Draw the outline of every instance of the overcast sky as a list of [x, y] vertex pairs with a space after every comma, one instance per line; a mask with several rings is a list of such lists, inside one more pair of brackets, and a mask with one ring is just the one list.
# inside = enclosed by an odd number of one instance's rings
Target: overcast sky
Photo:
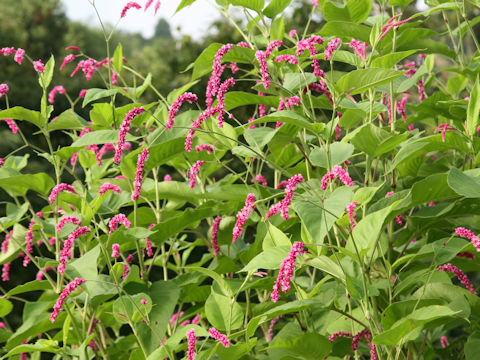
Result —
[[[213, 19], [220, 17], [218, 13], [206, 0], [198, 0], [193, 4], [174, 15], [174, 12], [181, 0], [162, 0], [160, 8], [155, 17], [154, 12], [155, 1], [145, 14], [143, 9], [138, 10], [133, 8], [128, 11], [126, 17], [120, 20], [119, 29], [132, 32], [140, 32], [147, 38], [152, 36], [156, 24], [160, 17], [164, 18], [171, 24], [172, 32], [177, 35], [176, 27], [181, 25], [181, 34], [188, 34], [197, 39], [204, 35], [208, 30], [209, 25]], [[100, 26], [92, 6], [87, 0], [62, 0], [69, 19], [83, 22], [93, 26]], [[122, 9], [129, 0], [94, 0], [103, 22], [115, 24], [120, 17]], [[143, 6], [147, 0], [139, 0], [138, 3]]]

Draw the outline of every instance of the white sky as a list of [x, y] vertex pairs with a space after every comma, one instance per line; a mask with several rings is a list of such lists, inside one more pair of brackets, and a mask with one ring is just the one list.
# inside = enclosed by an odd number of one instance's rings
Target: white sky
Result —
[[[120, 30], [132, 32], [140, 32], [147, 38], [152, 36], [157, 21], [163, 16], [170, 24], [173, 35], [178, 35], [177, 26], [181, 27], [180, 34], [188, 34], [194, 38], [198, 39], [205, 35], [212, 21], [220, 16], [217, 10], [210, 5], [206, 0], [198, 0], [190, 6], [183, 9], [178, 13], [174, 15], [175, 10], [181, 0], [162, 0], [161, 5], [155, 17], [154, 12], [155, 0], [146, 13], [143, 8], [139, 10], [132, 8], [128, 11], [126, 17], [121, 20], [118, 26]], [[95, 13], [94, 9], [88, 0], [62, 0], [69, 19], [82, 22], [92, 26], [98, 27], [99, 23]], [[95, 0], [95, 4], [102, 19], [105, 23], [116, 24], [119, 19], [122, 10], [129, 0]], [[136, 0], [143, 7], [147, 0]]]

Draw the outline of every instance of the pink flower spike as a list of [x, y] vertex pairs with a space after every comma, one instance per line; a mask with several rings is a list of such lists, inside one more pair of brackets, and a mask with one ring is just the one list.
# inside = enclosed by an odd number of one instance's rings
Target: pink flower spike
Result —
[[348, 214], [348, 218], [351, 225], [351, 229], [353, 230], [355, 228], [356, 224], [356, 215], [355, 208], [359, 203], [355, 201], [347, 205], [346, 209]]
[[12, 119], [2, 119], [1, 121], [5, 121], [9, 127], [12, 133], [14, 134], [18, 133], [18, 128], [14, 120]]
[[196, 355], [195, 351], [196, 339], [196, 335], [194, 329], [191, 329], [186, 332], [188, 343], [188, 347], [187, 354], [188, 360], [194, 360]]
[[211, 238], [212, 246], [214, 250], [214, 254], [217, 255], [221, 254], [220, 253], [220, 249], [218, 245], [218, 235], [219, 225], [222, 219], [221, 217], [216, 217], [213, 222], [212, 227], [211, 234]]
[[269, 342], [273, 339], [274, 331], [274, 327], [275, 325], [281, 317], [281, 315], [279, 316], [277, 316], [271, 320], [269, 326], [267, 334], [267, 339], [266, 337], [267, 342]]
[[183, 311], [179, 313], [174, 313], [171, 317], [169, 321], [170, 325], [173, 326], [182, 315], [183, 317], [184, 312]]
[[205, 161], [199, 160], [192, 166], [192, 167], [189, 172], [189, 178], [190, 180], [189, 187], [193, 189], [196, 185], [196, 178], [200, 168], [204, 163], [205, 165]]
[[[251, 117], [248, 121], [248, 123], [250, 123], [256, 120], [254, 117]], [[249, 126], [248, 129], [254, 129], [256, 126], [256, 124], [253, 124]]]
[[261, 51], [256, 51], [255, 56], [260, 65], [260, 70], [263, 84], [265, 89], [268, 89], [270, 85], [270, 80], [268, 71], [268, 67], [266, 59], [267, 58], [265, 53]]
[[191, 324], [193, 324], [198, 325], [202, 317], [202, 315], [200, 314], [198, 315], [197, 315], [192, 319]]
[[154, 13], [155, 16], [161, 5], [161, 4], [160, 0], [157, 0], [155, 4]]
[[298, 65], [298, 61], [296, 57], [294, 55], [290, 55], [286, 54], [288, 55], [281, 55], [277, 56], [274, 60], [276, 62], [280, 62], [284, 61], [289, 63], [291, 64]]
[[73, 186], [63, 183], [56, 185], [52, 190], [49, 196], [49, 203], [51, 204], [55, 201], [61, 191], [67, 191], [73, 194], [77, 194], [76, 193]]
[[266, 58], [269, 58], [271, 53], [272, 53], [275, 48], [278, 48], [282, 46], [283, 44], [283, 42], [278, 40], [274, 40], [268, 44], [265, 53]]
[[116, 185], [109, 183], [103, 183], [99, 191], [100, 196], [101, 195], [104, 195], [106, 192], [110, 190], [114, 192], [115, 193], [119, 194], [121, 193], [121, 189]]
[[69, 46], [64, 49], [66, 50], [73, 50], [79, 52], [82, 50], [78, 47], [76, 46]]
[[297, 34], [297, 30], [293, 29], [289, 31], [289, 35], [290, 37], [295, 38]]
[[366, 60], [366, 50], [367, 44], [366, 42], [362, 42], [355, 39], [352, 39], [352, 40], [349, 44], [350, 47], [353, 48], [357, 55], [360, 60]]
[[171, 129], [174, 124], [174, 120], [178, 111], [183, 103], [185, 102], [189, 102], [191, 104], [198, 101], [198, 97], [194, 94], [190, 92], [185, 92], [177, 98], [170, 108], [169, 113], [168, 119], [166, 125], [166, 129]]
[[118, 142], [117, 147], [115, 150], [114, 161], [117, 165], [120, 163], [122, 152], [124, 149], [125, 141], [127, 133], [130, 131], [130, 125], [132, 120], [137, 116], [141, 114], [145, 111], [144, 107], [136, 107], [129, 111], [126, 115], [122, 123], [120, 128]]
[[449, 344], [448, 345], [448, 340], [447, 336], [441, 336], [440, 341], [442, 348], [447, 348]]
[[59, 232], [63, 229], [64, 225], [68, 223], [71, 223], [75, 225], [80, 226], [81, 224], [80, 220], [78, 218], [71, 216], [66, 216], [60, 220], [57, 226], [56, 231]]
[[10, 280], [9, 274], [11, 265], [11, 262], [8, 262], [4, 264], [2, 268], [2, 281], [5, 282]]
[[230, 343], [227, 336], [223, 334], [222, 334], [216, 329], [212, 327], [212, 328], [209, 329], [209, 335], [220, 342], [223, 346], [228, 348], [230, 345]]
[[405, 112], [405, 107], [407, 100], [408, 102], [408, 97], [406, 96], [404, 97], [403, 97], [401, 101], [396, 104], [397, 108], [397, 112], [402, 116], [404, 122], [406, 123], [407, 120]]
[[[152, 244], [151, 240], [149, 238], [145, 238], [147, 251], [147, 256], [149, 257], [153, 257], [154, 253], [153, 251]], [[157, 224], [153, 223], [149, 225], [147, 229], [150, 230]]]
[[123, 9], [121, 13], [121, 18], [124, 18], [126, 15], [127, 11], [131, 8], [141, 9], [141, 6], [136, 2], [128, 2], [124, 8]]
[[138, 157], [136, 173], [135, 177], [134, 188], [134, 192], [131, 197], [132, 201], [138, 200], [141, 190], [143, 180], [142, 176], [144, 167], [149, 155], [149, 151], [146, 148], [142, 150]]
[[211, 76], [207, 85], [206, 94], [206, 105], [208, 110], [212, 106], [213, 102], [213, 98], [217, 93], [219, 89], [221, 76], [227, 65], [222, 65], [223, 57], [233, 48], [234, 44], [225, 44], [218, 50], [214, 58], [212, 68], [212, 72]]
[[42, 73], [46, 70], [44, 65], [42, 61], [40, 60], [36, 61], [33, 62], [33, 63], [35, 71]]
[[15, 48], [13, 47], [7, 47], [0, 49], [0, 54], [4, 54], [2, 55], [7, 56], [14, 54], [15, 52]]
[[73, 253], [72, 248], [74, 245], [75, 240], [84, 235], [92, 231], [89, 227], [84, 226], [75, 230], [68, 236], [67, 240], [65, 240], [63, 249], [61, 250], [60, 257], [60, 263], [58, 266], [58, 272], [62, 275], [65, 271], [65, 267], [67, 262], [69, 258], [73, 257]]
[[324, 58], [326, 61], [331, 59], [332, 56], [334, 51], [340, 46], [341, 42], [342, 41], [338, 38], [334, 38], [328, 43], [327, 48], [324, 53]]
[[118, 243], [114, 243], [113, 245], [112, 243], [112, 252], [111, 256], [114, 258], [118, 258], [120, 255], [120, 245]]
[[417, 85], [418, 85], [419, 97], [420, 101], [424, 101], [426, 99], [426, 95], [424, 87], [424, 84], [422, 79], [419, 79]]
[[338, 337], [343, 336], [341, 337], [346, 337], [353, 338], [353, 335], [351, 333], [343, 331], [339, 331], [332, 333], [328, 338], [330, 342], [332, 342]]
[[10, 234], [6, 234], [5, 237], [4, 241], [2, 243], [1, 247], [2, 251], [4, 254], [8, 252], [8, 247], [10, 239]]
[[49, 318], [52, 323], [54, 323], [56, 318], [57, 318], [64, 304], [66, 298], [78, 287], [86, 281], [84, 278], [75, 278], [73, 281], [68, 284], [60, 295], [57, 301], [53, 307], [53, 311]]
[[258, 182], [262, 184], [262, 186], [268, 186], [267, 181], [263, 175], [259, 174], [255, 176], [256, 177], [252, 179], [252, 183], [256, 183]]
[[204, 150], [205, 151], [209, 154], [213, 153], [214, 151], [214, 147], [211, 145], [205, 144], [200, 145], [196, 146], [196, 152], [200, 152]]
[[474, 234], [471, 230], [466, 229], [462, 227], [459, 227], [455, 229], [455, 233], [461, 237], [468, 239], [469, 239], [477, 250], [478, 253], [480, 250], [480, 240], [478, 236]]
[[8, 95], [9, 90], [9, 86], [7, 84], [3, 83], [4, 84], [0, 84], [0, 98], [4, 95]]
[[168, 174], [167, 173], [164, 177], [163, 181], [165, 182], [169, 182], [172, 181], [172, 177]]
[[458, 130], [454, 127], [450, 127], [448, 123], [445, 123], [438, 125], [434, 132], [435, 133], [439, 132], [441, 129], [442, 142], [445, 142], [446, 131], [449, 130]]
[[20, 66], [22, 63], [22, 61], [25, 54], [25, 50], [18, 48], [16, 52], [14, 57], [14, 61], [18, 63]]
[[79, 93], [78, 97], [80, 98], [84, 98], [87, 92], [87, 91], [86, 89], [82, 89]]
[[441, 271], [445, 271], [449, 272], [454, 273], [457, 277], [467, 289], [470, 292], [475, 295], [477, 295], [477, 293], [474, 289], [472, 284], [470, 282], [466, 275], [457, 267], [448, 263], [447, 264], [438, 266], [437, 270]]
[[332, 171], [327, 172], [322, 179], [321, 184], [321, 188], [322, 190], [326, 190], [328, 183], [338, 177], [346, 186], [354, 186], [354, 184], [347, 171], [345, 170], [341, 167], [337, 165], [332, 169]]
[[149, 7], [150, 7], [153, 2], [153, 0], [147, 0], [146, 4], [144, 6], [144, 12], [146, 12]]
[[232, 243], [235, 243], [240, 236], [244, 228], [244, 226], [249, 217], [254, 210], [255, 206], [256, 197], [253, 193], [249, 193], [246, 200], [245, 205], [242, 209], [237, 215], [237, 220], [233, 229], [233, 234]]
[[123, 224], [127, 229], [130, 228], [131, 224], [131, 223], [124, 214], [121, 213], [116, 215], [110, 220], [109, 225], [109, 230], [110, 228], [109, 234], [110, 234], [116, 230], [118, 228], [119, 224]]
[[52, 104], [55, 102], [55, 97], [57, 93], [64, 94], [66, 94], [66, 91], [64, 87], [60, 85], [59, 86], [55, 86], [50, 92], [48, 98], [49, 103]]
[[278, 302], [280, 294], [280, 290], [286, 293], [290, 290], [290, 281], [293, 276], [295, 268], [295, 262], [297, 257], [305, 253], [304, 246], [304, 242], [295, 242], [292, 246], [290, 251], [286, 258], [282, 261], [278, 276], [273, 287], [273, 290], [271, 294], [271, 298], [273, 302]]
[[62, 69], [69, 63], [75, 60], [76, 56], [73, 54], [68, 54], [64, 59], [60, 67], [60, 70], [64, 70]]
[[312, 6], [317, 7], [315, 6], [319, 6], [319, 1], [317, 0], [313, 0], [312, 2]]

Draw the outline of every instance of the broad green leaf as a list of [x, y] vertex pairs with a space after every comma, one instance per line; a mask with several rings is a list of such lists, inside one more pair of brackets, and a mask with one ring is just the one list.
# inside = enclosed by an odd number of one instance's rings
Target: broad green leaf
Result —
[[366, 20], [369, 15], [371, 11], [372, 5], [372, 0], [349, 0], [346, 5], [346, 6], [342, 4], [328, 0], [324, 2], [323, 7], [324, 16], [327, 21], [350, 21], [354, 23], [360, 23]]
[[87, 281], [82, 285], [89, 293], [93, 288], [94, 284], [97, 279], [97, 262], [100, 252], [100, 245], [97, 245], [86, 253], [81, 257], [72, 261], [69, 261], [66, 266], [66, 271], [70, 276], [83, 278]]
[[179, 12], [180, 10], [194, 3], [197, 0], [182, 0], [180, 4], [178, 6], [175, 11], [175, 13]]
[[446, 10], [451, 10], [456, 9], [460, 10], [459, 4], [454, 2], [444, 2], [425, 11], [424, 12], [416, 13], [412, 16], [411, 15], [411, 19], [413, 19], [417, 17], [422, 16], [428, 17], [436, 12]]
[[52, 80], [55, 64], [55, 59], [53, 55], [52, 54], [50, 58], [45, 65], [45, 70], [39, 77], [39, 83], [42, 88], [47, 89], [50, 85]]
[[189, 324], [185, 326], [178, 327], [175, 333], [170, 337], [167, 340], [161, 347], [157, 347], [157, 349], [147, 357], [147, 360], [163, 360], [164, 358], [168, 358], [169, 355], [177, 349], [180, 342], [185, 340], [187, 331], [193, 329], [197, 337], [209, 337], [209, 332], [202, 327], [196, 325]]
[[265, 127], [261, 127], [257, 128], [251, 129], [246, 129], [243, 134], [248, 144], [252, 147], [256, 148], [260, 150], [267, 144], [268, 144], [273, 137], [276, 133], [276, 129]]
[[212, 287], [212, 292], [205, 302], [205, 313], [208, 320], [212, 325], [220, 331], [225, 331], [229, 334], [231, 330], [235, 330], [239, 328], [243, 325], [244, 315], [243, 311], [239, 304], [231, 298], [215, 293]]
[[68, 109], [62, 113], [53, 121], [49, 123], [47, 128], [49, 132], [50, 131], [56, 130], [73, 129], [80, 130], [87, 126], [88, 126], [88, 122], [83, 119], [82, 117], [75, 113], [73, 109]]
[[345, 276], [344, 272], [339, 264], [338, 264], [330, 258], [324, 255], [320, 255], [313, 259], [309, 260], [307, 264], [321, 270], [338, 279], [345, 283]]
[[347, 92], [351, 95], [359, 94], [364, 92], [369, 88], [381, 85], [386, 84], [403, 75], [403, 72], [390, 69], [376, 68], [370, 68], [368, 69], [362, 69], [354, 70], [341, 77], [338, 81], [336, 85], [337, 90], [341, 93]]
[[478, 350], [480, 346], [480, 331], [476, 330], [469, 336], [464, 346], [465, 358], [467, 360], [476, 360], [478, 356]]
[[447, 85], [447, 89], [450, 94], [455, 97], [463, 90], [464, 90], [469, 80], [468, 78], [462, 75], [456, 75], [458, 76], [453, 76], [448, 79]]
[[225, 107], [228, 111], [242, 106], [254, 104], [264, 104], [268, 106], [274, 107], [278, 107], [279, 101], [278, 96], [262, 96], [255, 94], [245, 92], [237, 91], [231, 91], [226, 94], [225, 99]]
[[121, 43], [119, 43], [116, 48], [113, 57], [113, 67], [117, 73], [120, 73], [123, 67], [123, 51]]
[[328, 21], [323, 27], [320, 31], [320, 35], [325, 36], [331, 36], [340, 37], [344, 41], [350, 41], [353, 37], [358, 40], [360, 40], [368, 43], [371, 29], [367, 26], [358, 24], [341, 19], [341, 21]]
[[15, 194], [25, 195], [28, 190], [32, 190], [46, 196], [51, 188], [55, 185], [54, 181], [51, 177], [44, 173], [38, 173], [36, 174], [22, 175], [0, 178], [0, 187], [4, 189], [5, 191], [14, 193]]
[[272, 19], [276, 17], [278, 14], [282, 13], [285, 8], [290, 4], [292, 0], [272, 0], [264, 10], [263, 9], [263, 14], [268, 17]]
[[295, 125], [301, 128], [304, 128], [316, 134], [317, 134], [316, 128], [308, 120], [302, 116], [292, 111], [288, 110], [282, 110], [265, 116], [252, 122], [251, 124], [257, 124], [267, 122], [283, 122], [283, 123]]
[[278, 247], [273, 247], [266, 249], [252, 259], [240, 272], [246, 272], [254, 270], [264, 269], [273, 270], [279, 269], [284, 259], [290, 251], [290, 247], [280, 246]]
[[4, 298], [0, 298], [0, 317], [3, 317], [7, 315], [11, 312], [13, 308], [13, 304], [8, 300]]
[[476, 129], [480, 122], [479, 120], [480, 110], [480, 87], [478, 75], [474, 86], [470, 94], [470, 99], [468, 104], [467, 113], [467, 130], [469, 135], [473, 137], [476, 133]]
[[458, 194], [465, 197], [470, 198], [480, 198], [480, 182], [477, 178], [468, 175], [454, 167], [449, 170], [447, 181], [449, 186]]
[[47, 122], [46, 118], [42, 117], [40, 112], [32, 110], [29, 110], [19, 106], [17, 106], [12, 108], [5, 110], [0, 111], [0, 119], [10, 119], [27, 121], [35, 125], [40, 128]]
[[228, 3], [235, 6], [241, 6], [255, 11], [259, 14], [261, 12], [264, 6], [264, 0], [227, 0]]
[[221, 275], [216, 272], [212, 270], [200, 267], [187, 267], [186, 270], [195, 271], [202, 273], [210, 277], [217, 282], [224, 294], [225, 295], [229, 297], [233, 297], [233, 293], [231, 288]]
[[410, 51], [405, 51], [397, 52], [389, 54], [375, 58], [374, 59], [371, 64], [372, 67], [381, 68], [390, 68], [392, 67], [402, 60], [420, 51], [421, 50], [408, 50]]
[[[81, 138], [77, 139], [70, 147], [82, 147], [90, 145], [98, 144], [113, 143], [118, 143], [118, 130], [99, 130], [84, 134]], [[136, 139], [136, 138], [127, 133], [126, 141], [132, 141]]]
[[269, 248], [282, 246], [291, 247], [291, 242], [285, 234], [279, 229], [269, 222], [267, 226], [267, 231], [266, 235], [262, 244], [262, 248], [265, 250]]
[[34, 344], [24, 344], [17, 346], [11, 350], [5, 355], [7, 358], [14, 355], [23, 353], [40, 352], [54, 353], [58, 353], [61, 349], [56, 341], [44, 339], [40, 339]]
[[120, 89], [107, 89], [95, 88], [91, 88], [87, 90], [87, 92], [83, 101], [82, 107], [84, 107], [90, 103], [97, 100], [102, 98], [109, 97], [118, 93]]
[[326, 169], [329, 169], [336, 165], [341, 164], [346, 160], [353, 154], [354, 148], [351, 144], [343, 142], [334, 142], [329, 145], [329, 149], [328, 154], [323, 147], [319, 148], [315, 148], [310, 154], [310, 160], [313, 165], [322, 167]]
[[306, 333], [295, 337], [276, 340], [268, 349], [281, 349], [284, 353], [292, 356], [296, 359], [315, 360], [324, 358], [331, 351], [332, 343], [327, 338], [317, 333]]
[[412, 2], [414, 0], [389, 0], [388, 3], [391, 6], [398, 6], [402, 8], [405, 8], [408, 4]]
[[[129, 323], [129, 321], [136, 323], [147, 317], [152, 308], [152, 302], [150, 298], [147, 294], [143, 293], [137, 293], [139, 294], [121, 296], [114, 301], [112, 309], [114, 315], [117, 320], [122, 323]], [[144, 305], [141, 301], [146, 299], [147, 303]]]
[[311, 73], [300, 73], [294, 72], [296, 73], [286, 73], [284, 76], [284, 85], [283, 83], [284, 88], [294, 93], [301, 89], [309, 87], [308, 85], [317, 81], [317, 77]]
[[273, 21], [271, 26], [270, 33], [270, 39], [273, 40], [282, 40], [284, 36], [285, 30], [284, 17], [283, 15]]

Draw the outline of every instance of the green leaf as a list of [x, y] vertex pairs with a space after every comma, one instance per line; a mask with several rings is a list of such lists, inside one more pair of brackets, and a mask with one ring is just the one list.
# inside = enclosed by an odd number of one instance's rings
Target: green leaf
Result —
[[40, 112], [32, 110], [29, 110], [19, 106], [17, 106], [12, 108], [5, 110], [0, 111], [0, 119], [10, 119], [27, 121], [35, 125], [40, 128], [48, 121], [41, 116]]
[[180, 10], [194, 3], [197, 0], [182, 0], [180, 4], [178, 6], [175, 11], [175, 13], [179, 12]]
[[328, 154], [323, 147], [312, 150], [310, 157], [311, 162], [313, 165], [322, 167], [326, 169], [329, 169], [336, 165], [341, 164], [346, 160], [350, 158], [353, 153], [354, 149], [353, 145], [343, 142], [334, 142], [329, 145], [329, 149]]
[[[84, 147], [90, 145], [97, 144], [114, 143], [118, 143], [118, 130], [96, 130], [96, 131], [84, 134], [81, 138], [77, 139], [74, 143], [72, 143], [71, 147]], [[127, 141], [131, 141], [136, 139], [136, 138], [127, 133]]]
[[225, 107], [228, 111], [242, 106], [254, 104], [264, 104], [268, 106], [274, 107], [278, 107], [279, 101], [278, 96], [262, 96], [245, 92], [239, 91], [231, 91], [226, 94], [225, 99]]
[[470, 94], [470, 99], [468, 104], [467, 113], [467, 131], [470, 136], [475, 136], [477, 127], [479, 125], [480, 103], [480, 88], [479, 79], [478, 75], [474, 86]]
[[421, 50], [410, 50], [406, 51], [397, 52], [374, 58], [374, 59], [371, 64], [372, 67], [381, 68], [390, 68], [392, 67], [402, 60], [420, 51]]
[[370, 28], [366, 26], [347, 21], [345, 19], [341, 19], [341, 21], [328, 21], [323, 27], [320, 31], [320, 35], [325, 36], [333, 36], [341, 38], [344, 41], [349, 41], [353, 38], [369, 43]]
[[[114, 301], [112, 309], [113, 315], [115, 316], [116, 320], [122, 323], [129, 323], [129, 320], [135, 323], [140, 321], [145, 318], [146, 318], [152, 308], [151, 298], [146, 293], [139, 293], [134, 295], [121, 296]], [[147, 301], [146, 305], [142, 304], [142, 299]]]
[[87, 90], [87, 92], [83, 101], [82, 107], [84, 107], [90, 103], [97, 100], [102, 98], [109, 97], [119, 92], [119, 89], [107, 89], [95, 88], [91, 88]]
[[55, 120], [49, 123], [47, 127], [48, 131], [68, 129], [73, 129], [80, 130], [87, 126], [88, 126], [88, 122], [83, 119], [82, 117], [75, 113], [75, 110], [69, 109], [60, 114]]
[[0, 178], [0, 187], [6, 191], [25, 196], [28, 190], [32, 190], [46, 196], [51, 188], [55, 185], [54, 181], [51, 177], [44, 173], [38, 173], [36, 174], [22, 175]]
[[273, 21], [270, 30], [270, 39], [273, 40], [282, 40], [285, 32], [285, 27], [283, 14], [282, 16], [278, 18]]
[[364, 92], [369, 88], [389, 83], [395, 79], [403, 75], [403, 72], [390, 69], [376, 68], [370, 68], [368, 69], [362, 69], [354, 70], [341, 77], [338, 81], [336, 85], [337, 90], [341, 93], [347, 92], [351, 95], [359, 94]]
[[356, 23], [360, 23], [366, 20], [371, 12], [372, 4], [372, 0], [349, 0], [346, 5], [346, 6], [342, 4], [328, 0], [324, 2], [323, 7], [324, 16], [327, 21], [343, 21], [347, 20]]
[[123, 67], [123, 54], [122, 45], [119, 43], [116, 48], [113, 57], [113, 67], [117, 73], [120, 73]]
[[478, 350], [480, 346], [480, 331], [477, 330], [472, 333], [468, 338], [466, 342], [464, 347], [465, 357], [466, 360], [476, 360], [478, 356]]
[[268, 349], [282, 349], [287, 354], [292, 356], [296, 359], [315, 360], [324, 358], [331, 351], [332, 343], [327, 338], [317, 333], [306, 333], [292, 338], [282, 339], [277, 339]]
[[224, 294], [225, 295], [229, 297], [233, 297], [233, 293], [231, 288], [221, 275], [216, 272], [212, 270], [200, 267], [188, 267], [184, 270], [190, 271], [194, 271], [202, 273], [210, 277], [217, 282], [220, 287], [220, 288]]
[[480, 198], [480, 182], [476, 177], [470, 176], [456, 168], [452, 167], [449, 171], [447, 181], [449, 186], [458, 194], [465, 197], [470, 198]]
[[263, 251], [252, 259], [240, 272], [246, 272], [254, 270], [264, 269], [273, 270], [279, 269], [282, 262], [289, 252], [290, 250], [290, 246], [280, 246], [278, 247], [272, 247], [267, 249]]
[[307, 264], [321, 270], [338, 279], [345, 283], [345, 275], [340, 265], [328, 257], [323, 255], [320, 255], [313, 259], [309, 260]]
[[244, 315], [243, 311], [239, 304], [231, 298], [215, 293], [212, 286], [212, 291], [205, 303], [205, 313], [209, 323], [220, 331], [225, 331], [228, 333], [239, 328], [243, 325]]
[[209, 337], [209, 332], [202, 327], [196, 325], [189, 324], [181, 327], [177, 327], [177, 331], [170, 337], [167, 340], [161, 347], [157, 347], [157, 349], [147, 357], [147, 360], [161, 360], [167, 357], [178, 348], [178, 344], [186, 338], [186, 334], [190, 329], [194, 330], [197, 337]]
[[17, 346], [11, 350], [5, 355], [7, 358], [14, 355], [23, 353], [40, 352], [57, 353], [61, 350], [56, 341], [44, 339], [40, 339], [34, 344], [24, 344]]
[[261, 12], [264, 6], [264, 0], [227, 0], [228, 3], [235, 6], [241, 6], [255, 11], [259, 14]]
[[72, 261], [68, 262], [66, 266], [66, 272], [72, 277], [78, 277], [83, 278], [87, 281], [81, 286], [84, 286], [87, 292], [91, 293], [96, 279], [98, 274], [97, 271], [97, 260], [100, 253], [100, 245], [97, 245], [86, 253], [81, 257]]
[[13, 304], [8, 300], [4, 298], [0, 298], [0, 317], [3, 317], [7, 315], [11, 312], [13, 308]]
[[268, 144], [276, 133], [276, 129], [265, 127], [261, 127], [257, 128], [251, 129], [246, 129], [243, 134], [247, 142], [250, 146], [260, 150], [267, 144]]
[[267, 228], [267, 232], [262, 244], [263, 251], [269, 248], [273, 248], [281, 246], [291, 247], [291, 242], [285, 234], [279, 229], [272, 224], [268, 222]]
[[52, 54], [50, 58], [48, 61], [45, 65], [45, 70], [39, 77], [39, 83], [42, 88], [47, 89], [51, 83], [53, 75], [55, 64], [55, 60], [53, 55]]
[[316, 134], [318, 133], [318, 130], [314, 127], [312, 123], [308, 122], [308, 120], [302, 116], [292, 111], [288, 110], [282, 110], [265, 116], [250, 123], [253, 124], [258, 124], [266, 122], [283, 122], [289, 124], [295, 125], [301, 128], [304, 128]]
[[402, 8], [405, 8], [408, 4], [412, 2], [414, 0], [389, 0], [388, 3], [391, 6], [398, 6]]
[[264, 10], [263, 9], [263, 14], [268, 17], [272, 19], [276, 17], [278, 14], [282, 13], [285, 8], [290, 4], [292, 0], [272, 0]]
[[296, 73], [286, 73], [284, 76], [284, 85], [283, 83], [284, 88], [288, 90], [293, 93], [294, 93], [301, 89], [308, 87], [308, 85], [317, 81], [317, 77], [312, 73], [300, 73], [294, 72]]

